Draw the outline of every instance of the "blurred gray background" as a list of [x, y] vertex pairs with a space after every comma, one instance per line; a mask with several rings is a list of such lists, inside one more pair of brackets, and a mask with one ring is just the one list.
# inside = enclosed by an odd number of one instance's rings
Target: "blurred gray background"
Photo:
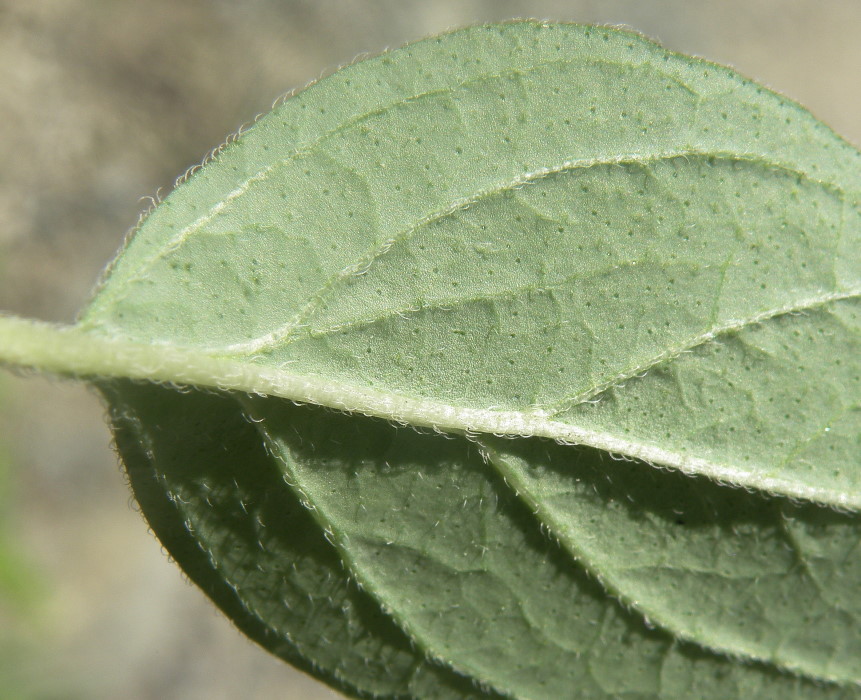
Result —
[[[654, 0], [554, 1], [478, 0], [402, 1], [262, 0], [0, 0], [0, 310], [70, 323], [98, 275], [145, 204], [140, 197], [170, 190], [173, 180], [241, 124], [268, 109], [274, 98], [357, 57], [461, 25], [522, 16], [627, 25], [662, 41], [668, 47], [730, 65], [802, 103], [853, 143], [861, 144], [861, 4], [855, 0]], [[169, 562], [131, 502], [97, 399], [84, 388], [68, 383], [0, 375], [0, 696], [7, 698], [210, 698], [328, 698], [336, 695], [248, 643]]]

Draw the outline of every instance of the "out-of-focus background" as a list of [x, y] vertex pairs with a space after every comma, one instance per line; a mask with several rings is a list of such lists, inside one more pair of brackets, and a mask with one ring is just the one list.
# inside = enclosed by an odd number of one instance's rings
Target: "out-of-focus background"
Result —
[[[688, 0], [423, 0], [243, 0], [0, 0], [0, 310], [68, 323], [87, 298], [92, 284], [144, 206], [141, 196], [170, 191], [174, 179], [243, 122], [268, 109], [274, 98], [367, 53], [461, 25], [523, 16], [626, 25], [658, 39], [671, 48], [726, 63], [801, 102], [855, 144], [861, 144], [861, 3], [851, 0], [731, 0], [705, 3]], [[271, 657], [243, 638], [168, 560], [135, 509], [113, 452], [98, 399], [79, 385], [0, 374], [0, 698], [36, 699], [336, 698], [336, 694]]]

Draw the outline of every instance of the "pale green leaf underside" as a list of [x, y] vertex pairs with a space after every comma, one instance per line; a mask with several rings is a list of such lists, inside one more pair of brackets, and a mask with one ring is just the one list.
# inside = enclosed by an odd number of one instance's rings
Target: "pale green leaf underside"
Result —
[[[633, 34], [588, 27], [519, 23], [459, 31], [350, 66], [285, 102], [175, 191], [140, 227], [64, 346], [69, 373], [140, 378], [266, 393], [430, 427], [479, 433], [478, 445], [283, 402], [105, 383], [124, 457], [152, 526], [190, 575], [258, 642], [350, 693], [420, 698], [481, 694], [460, 673], [500, 692], [526, 697], [855, 697], [859, 681], [857, 515], [837, 515], [823, 506], [861, 507], [861, 315], [861, 157], [805, 111], [723, 68], [673, 55]], [[580, 448], [533, 439], [496, 440], [487, 433], [540, 436], [591, 446]], [[3, 326], [38, 347], [43, 330]], [[621, 467], [601, 458], [609, 452], [641, 460]], [[339, 639], [333, 648], [314, 640], [320, 628]], [[657, 472], [648, 462], [699, 476]], [[243, 410], [262, 422], [255, 428], [242, 422]], [[721, 482], [750, 487], [755, 494], [725, 488]], [[346, 586], [352, 574], [366, 592]], [[546, 527], [562, 546], [542, 539]]]
[[[859, 377], [858, 266], [861, 229], [857, 154], [799, 109], [721, 69], [668, 55], [634, 36], [569, 27], [524, 24], [472, 30], [389, 55], [338, 73], [340, 84], [380, 93], [307, 136], [305, 121], [345, 107], [328, 80], [292, 99], [185, 185], [144, 223], [82, 321], [93, 332], [144, 342], [156, 340], [238, 360], [250, 366], [380, 392], [385, 399], [368, 412], [446, 427], [512, 434], [536, 434], [582, 443], [756, 488], [848, 506], [861, 502], [857, 453]], [[482, 58], [486, 43], [505, 42], [510, 60]], [[845, 361], [833, 362], [835, 345]]]

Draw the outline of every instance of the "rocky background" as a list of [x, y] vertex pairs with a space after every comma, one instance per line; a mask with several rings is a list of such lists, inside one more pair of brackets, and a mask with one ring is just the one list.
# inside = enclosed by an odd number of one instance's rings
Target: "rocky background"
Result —
[[[514, 0], [343, 0], [0, 0], [0, 310], [68, 323], [87, 298], [92, 284], [146, 204], [145, 196], [169, 191], [174, 180], [240, 125], [269, 108], [274, 98], [360, 56], [460, 25], [526, 16], [631, 26], [677, 50], [726, 63], [801, 102], [855, 144], [861, 144], [861, 3], [850, 0], [729, 0], [708, 3], [689, 0], [518, 1]], [[336, 695], [247, 642], [170, 563], [136, 511], [115, 458], [98, 400], [85, 388], [64, 382], [0, 375], [0, 698], [125, 699], [330, 698]]]

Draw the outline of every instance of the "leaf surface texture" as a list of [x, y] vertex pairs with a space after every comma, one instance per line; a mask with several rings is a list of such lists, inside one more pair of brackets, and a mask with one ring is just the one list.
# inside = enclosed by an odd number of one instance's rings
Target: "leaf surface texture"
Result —
[[186, 181], [144, 221], [110, 270], [78, 326], [91, 336], [180, 349], [193, 361], [230, 360], [250, 379], [245, 385], [215, 374], [201, 384], [259, 391], [264, 376], [269, 397], [189, 392], [103, 379], [120, 447], [145, 514], [174, 557], [246, 633], [272, 651], [352, 694], [388, 697], [857, 697], [861, 674], [858, 620], [861, 397], [861, 155], [801, 108], [719, 66], [675, 55], [632, 33], [591, 27], [523, 22], [468, 29], [426, 40], [343, 69], [282, 103]]

